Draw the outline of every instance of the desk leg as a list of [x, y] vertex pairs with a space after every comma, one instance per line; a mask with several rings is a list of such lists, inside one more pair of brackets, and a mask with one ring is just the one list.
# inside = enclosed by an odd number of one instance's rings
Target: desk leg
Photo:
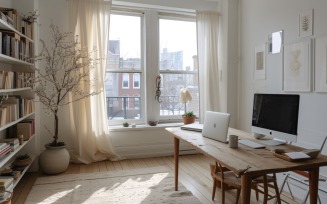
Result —
[[180, 142], [178, 138], [174, 137], [174, 160], [175, 168], [174, 166], [175, 180], [175, 191], [178, 191], [178, 176], [179, 160], [179, 146]]
[[309, 185], [310, 199], [310, 203], [317, 203], [318, 192], [319, 180], [319, 167], [317, 167], [309, 171]]
[[248, 204], [250, 203], [251, 195], [251, 188], [252, 180], [252, 176], [251, 176], [244, 174], [241, 176], [242, 190], [241, 188], [242, 198], [242, 202], [240, 203], [244, 204]]

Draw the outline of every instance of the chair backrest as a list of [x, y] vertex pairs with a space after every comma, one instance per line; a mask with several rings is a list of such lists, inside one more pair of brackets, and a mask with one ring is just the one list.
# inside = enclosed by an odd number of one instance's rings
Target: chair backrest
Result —
[[327, 139], [327, 137], [326, 135], [320, 149], [320, 153], [321, 153], [323, 149]]

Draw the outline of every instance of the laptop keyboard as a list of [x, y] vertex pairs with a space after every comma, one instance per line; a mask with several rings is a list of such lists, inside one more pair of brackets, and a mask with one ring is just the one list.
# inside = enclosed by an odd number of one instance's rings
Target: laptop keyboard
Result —
[[261, 144], [251, 141], [251, 140], [242, 139], [238, 141], [239, 143], [252, 148], [254, 149], [265, 148], [265, 146]]

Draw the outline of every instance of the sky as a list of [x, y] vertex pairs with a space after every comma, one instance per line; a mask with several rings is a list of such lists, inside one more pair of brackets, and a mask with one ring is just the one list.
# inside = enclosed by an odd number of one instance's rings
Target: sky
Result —
[[[195, 22], [170, 20], [164, 19], [160, 19], [160, 52], [162, 52], [163, 48], [167, 48], [168, 52], [183, 51], [184, 59], [184, 67], [189, 66], [193, 67], [193, 63], [192, 56], [196, 55], [196, 27]], [[110, 30], [110, 40], [116, 40], [120, 39], [121, 52], [121, 56], [125, 58], [140, 58], [140, 44], [141, 16], [133, 16], [111, 15]]]

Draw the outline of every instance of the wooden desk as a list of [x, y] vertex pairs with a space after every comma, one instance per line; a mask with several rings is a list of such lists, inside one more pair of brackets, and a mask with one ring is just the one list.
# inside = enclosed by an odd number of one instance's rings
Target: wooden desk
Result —
[[[173, 128], [166, 128], [166, 130], [174, 136], [174, 153], [175, 171], [175, 190], [178, 191], [178, 168], [179, 146], [180, 140], [184, 141], [190, 144], [203, 154], [219, 162], [241, 176], [242, 186], [242, 203], [246, 204], [250, 203], [252, 178], [256, 176], [265, 174], [283, 172], [294, 170], [303, 170], [308, 171], [309, 175], [310, 203], [317, 203], [318, 188], [319, 170], [319, 166], [327, 166], [327, 156], [320, 155], [315, 159], [306, 160], [294, 162], [291, 162], [275, 157], [270, 150], [277, 147], [265, 147], [267, 149], [255, 149], [239, 144], [239, 148], [235, 149], [229, 148], [227, 144], [219, 142], [203, 137], [201, 133], [192, 131], [182, 130], [178, 127]], [[229, 134], [237, 135], [241, 138], [255, 140], [250, 134], [236, 129], [229, 128]], [[292, 151], [298, 151], [302, 148], [289, 145], [283, 145], [278, 147], [284, 149]], [[249, 166], [250, 168], [246, 170]]]

